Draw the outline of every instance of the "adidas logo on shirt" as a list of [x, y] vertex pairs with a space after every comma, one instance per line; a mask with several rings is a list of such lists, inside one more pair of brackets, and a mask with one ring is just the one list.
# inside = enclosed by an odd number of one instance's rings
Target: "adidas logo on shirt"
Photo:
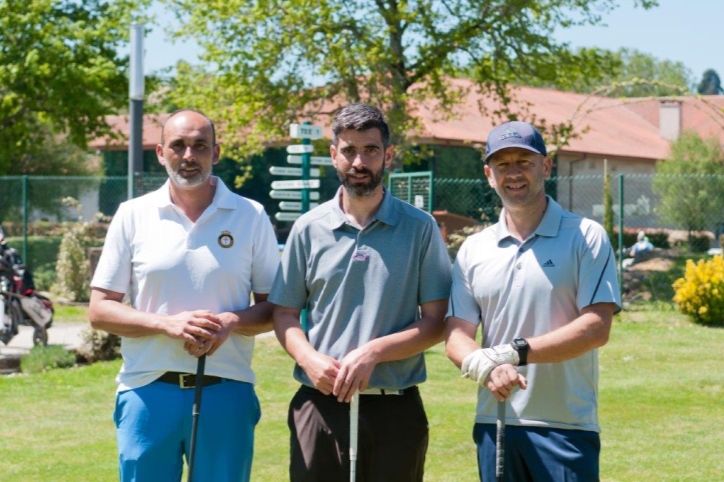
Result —
[[556, 267], [555, 266], [552, 260], [550, 259], [545, 262], [545, 263], [540, 266], [548, 268], [552, 267]]

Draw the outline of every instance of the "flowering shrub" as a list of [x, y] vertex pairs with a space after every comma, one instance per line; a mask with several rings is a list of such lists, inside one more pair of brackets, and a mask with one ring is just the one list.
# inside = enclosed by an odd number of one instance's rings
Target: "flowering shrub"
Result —
[[715, 325], [724, 326], [724, 258], [720, 256], [715, 256], [708, 260], [700, 260], [697, 264], [688, 259], [684, 276], [676, 280], [673, 285], [675, 293], [673, 300], [681, 312], [691, 317], [696, 323], [704, 325]]

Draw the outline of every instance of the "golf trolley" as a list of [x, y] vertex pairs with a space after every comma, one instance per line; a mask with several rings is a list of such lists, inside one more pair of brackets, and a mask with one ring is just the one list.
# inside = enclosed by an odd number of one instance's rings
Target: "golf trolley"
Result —
[[47, 345], [48, 339], [47, 329], [52, 325], [54, 311], [52, 303], [49, 299], [35, 291], [32, 278], [15, 250], [5, 244], [0, 244], [0, 341], [7, 345], [14, 336], [18, 334], [20, 324], [34, 327], [33, 340], [34, 345]]

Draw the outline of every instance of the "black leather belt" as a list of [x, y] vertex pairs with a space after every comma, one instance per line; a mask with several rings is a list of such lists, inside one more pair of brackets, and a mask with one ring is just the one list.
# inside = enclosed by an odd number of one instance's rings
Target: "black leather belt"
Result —
[[[196, 375], [194, 374], [175, 372], [166, 372], [159, 377], [156, 381], [178, 385], [181, 389], [196, 388]], [[221, 383], [226, 380], [220, 377], [205, 375], [203, 377], [203, 382], [202, 386], [207, 386]]]

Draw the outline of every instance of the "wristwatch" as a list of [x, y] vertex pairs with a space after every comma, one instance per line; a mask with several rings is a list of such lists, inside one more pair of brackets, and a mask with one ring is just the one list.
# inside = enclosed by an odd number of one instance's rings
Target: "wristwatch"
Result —
[[518, 366], [523, 366], [527, 365], [527, 357], [529, 350], [529, 345], [527, 341], [523, 338], [515, 338], [512, 343], [513, 348], [518, 352], [519, 357], [519, 361]]

